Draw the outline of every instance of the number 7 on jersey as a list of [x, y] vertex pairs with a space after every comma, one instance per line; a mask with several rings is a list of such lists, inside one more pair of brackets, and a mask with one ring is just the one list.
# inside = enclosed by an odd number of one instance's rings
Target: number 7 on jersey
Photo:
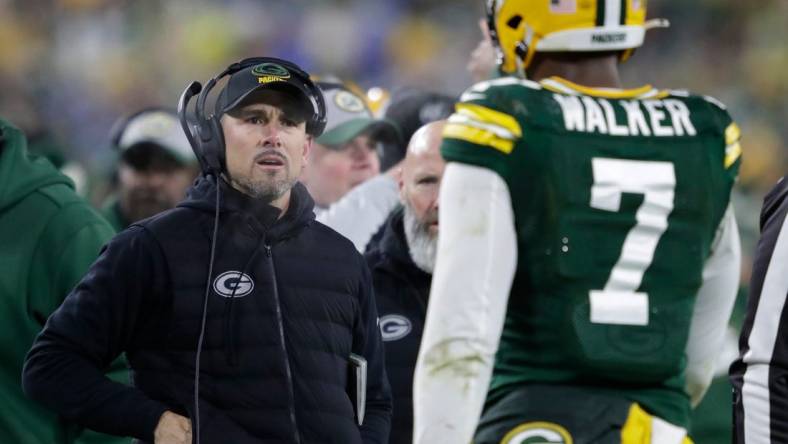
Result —
[[619, 212], [622, 193], [644, 194], [644, 198], [635, 215], [636, 223], [625, 238], [619, 258], [613, 267], [604, 289], [590, 291], [590, 317], [592, 323], [644, 326], [649, 323], [649, 299], [647, 293], [637, 291], [641, 284], [644, 273], [653, 261], [655, 251], [661, 237], [668, 227], [668, 218], [674, 207], [674, 195], [676, 183], [674, 166], [671, 162], [630, 160], [606, 158], [592, 158], [593, 182], [590, 205], [594, 208], [614, 212]]

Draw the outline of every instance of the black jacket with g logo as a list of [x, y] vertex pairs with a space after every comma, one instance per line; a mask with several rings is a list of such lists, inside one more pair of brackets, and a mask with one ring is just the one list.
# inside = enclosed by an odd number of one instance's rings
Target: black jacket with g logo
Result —
[[[201, 443], [385, 443], [390, 426], [391, 402], [369, 270], [351, 242], [314, 220], [312, 199], [300, 183], [293, 187], [288, 211], [279, 219], [279, 209], [256, 202], [221, 182], [221, 208], [200, 365], [199, 402]], [[167, 409], [194, 419], [194, 375], [213, 231], [216, 182], [201, 177], [178, 207], [136, 224], [113, 239], [79, 285], [52, 316], [30, 352], [23, 377], [26, 393], [66, 417], [103, 432], [132, 436], [150, 443], [160, 415]], [[349, 354], [360, 354], [369, 361], [365, 425], [356, 426], [353, 404], [347, 393]], [[124, 351], [131, 367], [134, 388], [116, 384], [103, 377], [101, 370]]]
[[418, 268], [411, 258], [404, 232], [403, 219], [403, 208], [399, 207], [392, 212], [384, 225], [379, 242], [371, 247], [365, 256], [371, 271], [386, 354], [386, 367], [391, 386], [394, 408], [389, 444], [408, 444], [412, 442], [413, 424], [412, 389], [414, 372], [423, 330], [432, 276]]

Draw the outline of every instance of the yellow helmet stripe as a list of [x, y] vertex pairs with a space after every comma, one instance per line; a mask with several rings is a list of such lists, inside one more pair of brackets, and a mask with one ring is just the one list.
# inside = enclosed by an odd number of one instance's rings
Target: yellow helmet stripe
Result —
[[621, 22], [622, 12], [622, 0], [597, 0], [597, 5], [596, 26], [616, 26]]
[[626, 25], [627, 19], [627, 0], [597, 0], [596, 21], [596, 26], [609, 26]]
[[626, 25], [627, 9], [628, 0], [597, 0], [597, 10], [595, 23], [597, 27], [607, 26]]
[[514, 142], [510, 140], [500, 138], [494, 133], [486, 130], [457, 123], [450, 123], [445, 126], [442, 137], [463, 140], [475, 144], [490, 147], [506, 154], [510, 154], [514, 146]]
[[467, 103], [461, 103], [456, 105], [457, 113], [468, 117], [481, 123], [490, 124], [499, 126], [513, 134], [516, 137], [522, 137], [522, 130], [516, 119], [511, 115], [498, 111], [479, 105]]

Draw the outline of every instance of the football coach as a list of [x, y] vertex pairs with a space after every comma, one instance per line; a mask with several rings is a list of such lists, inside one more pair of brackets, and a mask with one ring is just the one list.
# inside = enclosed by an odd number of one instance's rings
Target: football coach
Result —
[[[320, 91], [299, 67], [282, 59], [254, 58], [232, 64], [203, 87], [195, 81], [184, 91], [179, 106], [182, 123], [204, 171], [179, 206], [134, 224], [111, 241], [83, 279], [50, 318], [28, 354], [22, 377], [27, 395], [69, 419], [101, 432], [136, 437], [140, 442], [162, 444], [179, 443], [386, 443], [390, 426], [391, 400], [369, 271], [350, 241], [314, 220], [313, 200], [297, 180], [314, 140], [325, 126], [325, 107]], [[132, 388], [105, 379], [102, 370], [124, 351], [131, 367]], [[206, 96], [223, 77], [230, 77], [217, 98], [213, 114], [206, 111]], [[188, 103], [199, 93], [192, 118], [186, 119]]]

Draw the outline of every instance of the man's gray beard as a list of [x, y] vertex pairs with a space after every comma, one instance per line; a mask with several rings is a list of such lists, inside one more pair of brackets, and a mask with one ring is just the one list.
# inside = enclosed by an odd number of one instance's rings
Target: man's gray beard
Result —
[[412, 208], [408, 203], [404, 203], [404, 217], [403, 222], [405, 235], [410, 255], [416, 266], [426, 273], [432, 274], [434, 270], [437, 253], [437, 236], [432, 236], [429, 230], [429, 225], [421, 223], [416, 217]]
[[293, 187], [297, 180], [295, 177], [289, 178], [279, 179], [270, 182], [252, 181], [245, 178], [233, 179], [233, 182], [246, 194], [255, 199], [260, 200], [266, 203], [270, 203], [282, 196]]

